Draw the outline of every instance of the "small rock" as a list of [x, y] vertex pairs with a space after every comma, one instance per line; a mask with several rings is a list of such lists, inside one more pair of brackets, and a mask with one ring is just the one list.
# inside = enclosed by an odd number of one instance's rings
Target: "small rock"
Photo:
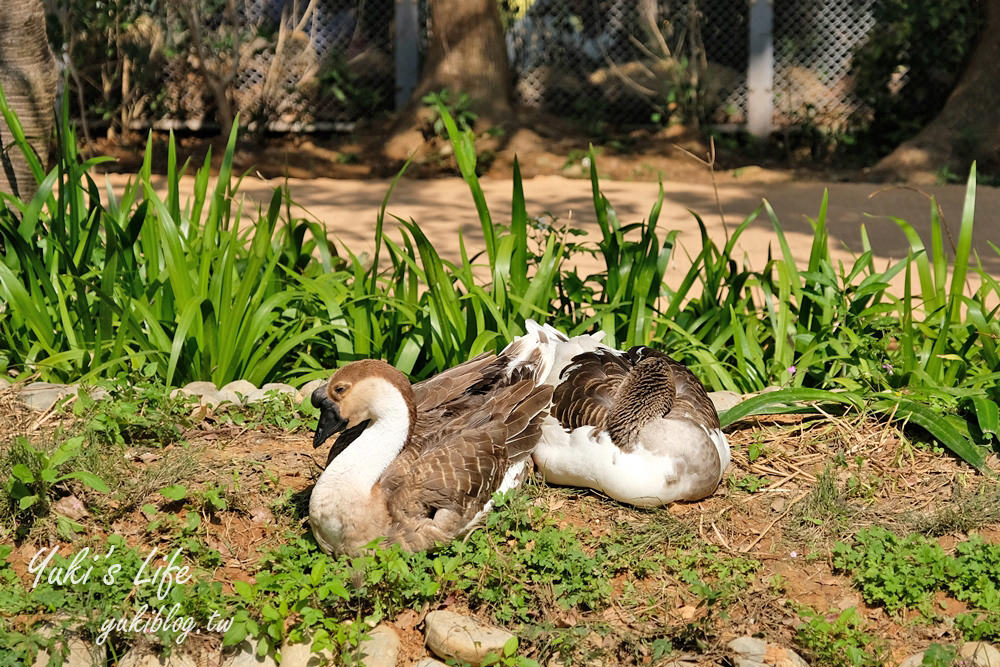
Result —
[[959, 652], [960, 656], [971, 660], [976, 667], [1000, 667], [1000, 650], [986, 642], [966, 642], [961, 648]]
[[236, 646], [235, 652], [223, 658], [222, 667], [278, 667], [275, 660], [269, 653], [259, 658], [256, 654], [258, 643], [256, 639], [248, 638]]
[[76, 392], [76, 387], [72, 385], [55, 384], [44, 382], [33, 382], [22, 388], [19, 394], [20, 400], [31, 409], [44, 412], [52, 408], [59, 399]]
[[768, 643], [763, 662], [768, 665], [776, 667], [809, 667], [808, 663], [795, 652], [790, 649]]
[[213, 382], [205, 381], [195, 381], [189, 383], [180, 389], [181, 392], [195, 396], [202, 396], [205, 392], [212, 391], [217, 391], [217, 387]]
[[238, 394], [234, 391], [223, 388], [218, 390], [217, 394], [220, 402], [227, 402], [234, 405], [242, 405], [242, 402]]
[[734, 392], [728, 391], [714, 391], [707, 394], [715, 407], [716, 411], [720, 413], [737, 405], [744, 400], [742, 396]]
[[389, 625], [381, 624], [369, 633], [369, 638], [362, 642], [359, 650], [365, 667], [395, 667], [401, 644], [399, 636]]
[[12, 382], [4, 377], [0, 377], [0, 391], [7, 390], [12, 386]]
[[312, 636], [305, 636], [302, 642], [293, 644], [285, 643], [281, 649], [282, 667], [320, 667], [324, 665], [333, 664], [334, 657], [331, 649], [325, 649], [314, 653], [311, 648]]
[[429, 657], [425, 657], [420, 659], [415, 663], [413, 667], [447, 667], [446, 664], [439, 661], [433, 658]]
[[154, 650], [147, 644], [141, 644], [133, 647], [118, 661], [118, 667], [197, 667], [197, 663], [191, 656], [179, 652], [176, 648], [168, 658], [156, 654]]
[[220, 390], [222, 393], [228, 391], [244, 398], [259, 390], [254, 384], [246, 380], [235, 380], [224, 385]]
[[757, 662], [762, 662], [767, 650], [767, 643], [761, 639], [748, 636], [744, 636], [730, 641], [726, 646], [739, 657]]
[[328, 383], [328, 379], [316, 379], [307, 383], [300, 388], [298, 392], [298, 402], [309, 399], [311, 395], [316, 389], [325, 385]]
[[920, 667], [922, 664], [924, 656], [924, 652], [921, 652], [910, 656], [905, 659], [900, 663], [899, 667]]
[[204, 390], [199, 394], [197, 394], [201, 406], [209, 406], [213, 407], [218, 405], [225, 400], [219, 390], [213, 388]]
[[504, 644], [515, 636], [502, 629], [484, 625], [474, 619], [449, 611], [433, 611], [425, 618], [425, 633], [427, 646], [438, 656], [446, 659], [451, 658], [470, 663], [474, 667], [478, 667], [486, 655], [491, 652], [502, 654]]
[[[63, 667], [90, 667], [94, 665], [103, 665], [106, 661], [106, 645], [93, 645], [83, 640], [79, 635], [79, 626], [58, 630], [50, 623], [45, 623], [40, 627], [36, 629], [37, 634], [46, 638], [51, 638], [57, 631], [60, 636], [55, 640], [53, 654], [59, 654], [64, 645], [68, 650], [62, 663]], [[53, 656], [45, 649], [40, 648], [31, 667], [45, 667]]]
[[90, 388], [87, 393], [90, 398], [95, 401], [101, 401], [110, 398], [110, 393], [105, 389], [101, 387], [97, 387], [93, 388]]
[[266, 507], [262, 506], [259, 506], [251, 510], [251, 521], [260, 524], [270, 524], [274, 522], [274, 517], [272, 512]]
[[88, 513], [82, 502], [74, 495], [70, 495], [60, 499], [52, 505], [52, 509], [64, 516], [75, 521], [78, 521], [88, 515]]
[[290, 385], [283, 383], [267, 383], [262, 386], [259, 391], [263, 392], [265, 395], [271, 392], [276, 392], [279, 394], [286, 394], [294, 398], [298, 396], [298, 391]]

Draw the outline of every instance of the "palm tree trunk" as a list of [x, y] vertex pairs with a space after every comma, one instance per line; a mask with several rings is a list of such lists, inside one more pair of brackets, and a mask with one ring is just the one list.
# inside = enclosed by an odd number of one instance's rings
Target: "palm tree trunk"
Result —
[[[27, 139], [44, 164], [47, 160], [49, 143], [53, 129], [54, 117], [53, 110], [58, 78], [55, 61], [47, 40], [44, 8], [41, 0], [4, 0], [4, 6], [0, 14], [0, 82], [8, 102], [20, 121]], [[13, 141], [9, 129], [0, 117], [0, 192], [11, 193], [26, 201], [33, 196], [37, 186], [26, 159]]]

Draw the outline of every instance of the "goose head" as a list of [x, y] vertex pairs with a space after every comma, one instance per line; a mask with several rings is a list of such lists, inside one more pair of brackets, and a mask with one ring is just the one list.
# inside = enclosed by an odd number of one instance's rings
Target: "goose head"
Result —
[[319, 447], [333, 434], [343, 431], [330, 454], [331, 460], [364, 431], [371, 424], [383, 418], [400, 418], [400, 405], [404, 405], [411, 430], [415, 418], [414, 393], [406, 375], [382, 360], [361, 360], [349, 364], [336, 371], [327, 384], [314, 391], [311, 398], [312, 405], [320, 410], [319, 421], [314, 436], [314, 447]]

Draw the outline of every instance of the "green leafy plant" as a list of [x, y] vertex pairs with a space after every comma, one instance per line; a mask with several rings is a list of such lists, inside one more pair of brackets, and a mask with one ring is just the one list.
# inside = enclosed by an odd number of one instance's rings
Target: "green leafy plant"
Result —
[[796, 631], [797, 641], [807, 655], [820, 664], [840, 664], [858, 667], [876, 667], [883, 665], [888, 653], [884, 643], [864, 631], [864, 620], [854, 606], [841, 612], [827, 615], [806, 608], [800, 609], [799, 614], [806, 622], [798, 627]]
[[51, 495], [55, 487], [70, 480], [76, 480], [98, 492], [109, 493], [110, 489], [102, 479], [93, 473], [82, 469], [64, 471], [65, 467], [79, 456], [84, 439], [80, 436], [68, 439], [50, 453], [34, 447], [25, 437], [19, 435], [7, 455], [11, 465], [10, 473], [4, 485], [4, 489], [15, 513], [19, 515], [29, 512], [40, 514], [47, 512]]

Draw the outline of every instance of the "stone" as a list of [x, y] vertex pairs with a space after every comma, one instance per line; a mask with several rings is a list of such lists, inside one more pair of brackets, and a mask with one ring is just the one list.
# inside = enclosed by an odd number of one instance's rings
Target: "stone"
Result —
[[224, 656], [221, 667], [277, 667], [277, 663], [271, 654], [266, 654], [260, 657], [256, 655], [258, 643], [256, 639], [251, 638], [247, 638], [235, 647], [232, 653]]
[[[221, 387], [220, 392], [231, 392], [239, 397], [245, 398], [253, 393], [258, 391], [257, 387], [252, 383], [246, 380], [235, 380]], [[241, 398], [236, 402], [241, 402]]]
[[101, 401], [110, 398], [111, 394], [105, 389], [101, 387], [95, 387], [88, 390], [88, 394], [91, 399], [95, 401]]
[[742, 402], [743, 398], [741, 395], [730, 391], [714, 391], [707, 394], [715, 407], [716, 411], [720, 413], [733, 407]]
[[35, 382], [27, 385], [20, 390], [19, 397], [21, 401], [31, 409], [43, 412], [49, 410], [62, 398], [76, 392], [76, 386], [41, 382]]
[[300, 403], [304, 400], [308, 400], [315, 389], [323, 386], [328, 383], [328, 379], [317, 379], [309, 382], [302, 386], [298, 392], [298, 399]]
[[105, 664], [107, 657], [106, 645], [100, 645], [92, 644], [82, 639], [79, 634], [80, 626], [58, 629], [50, 623], [45, 623], [35, 631], [42, 637], [49, 638], [58, 632], [59, 636], [54, 642], [52, 655], [44, 648], [39, 650], [31, 667], [45, 667], [53, 656], [59, 654], [63, 645], [68, 650], [61, 664], [65, 667], [88, 667]]
[[369, 633], [369, 638], [362, 641], [359, 650], [364, 667], [395, 667], [401, 643], [398, 633], [386, 624], [381, 624]]
[[119, 660], [116, 667], [198, 667], [197, 662], [189, 655], [180, 652], [175, 648], [172, 654], [167, 658], [157, 654], [149, 644], [141, 644], [133, 647]]
[[905, 659], [900, 663], [899, 667], [920, 667], [922, 664], [924, 656], [924, 652], [921, 652], [910, 656]]
[[478, 667], [486, 655], [491, 652], [501, 654], [504, 646], [514, 635], [502, 629], [485, 625], [475, 619], [452, 612], [439, 610], [431, 612], [425, 617], [425, 630], [426, 644], [434, 654], [445, 659], [451, 658]]
[[61, 498], [52, 505], [52, 509], [59, 514], [75, 521], [78, 521], [88, 515], [88, 513], [82, 502], [74, 494]]
[[763, 662], [774, 667], [809, 667], [808, 663], [794, 651], [790, 649], [772, 644], [768, 643]]
[[320, 667], [334, 664], [334, 654], [330, 649], [314, 652], [311, 647], [313, 639], [311, 635], [307, 635], [302, 642], [291, 644], [287, 643], [283, 644], [281, 649], [282, 667]]
[[761, 639], [749, 636], [745, 636], [732, 640], [726, 646], [739, 658], [756, 662], [762, 662], [767, 651], [767, 643]]
[[970, 659], [975, 667], [1000, 667], [1000, 650], [986, 642], [967, 642], [960, 647], [959, 655], [964, 658]]
[[6, 378], [0, 376], [0, 391], [6, 390], [12, 387], [12, 382]]
[[445, 663], [443, 663], [433, 658], [429, 657], [424, 657], [415, 662], [413, 667], [447, 667]]
[[217, 391], [217, 387], [213, 382], [205, 381], [195, 381], [189, 383], [180, 389], [180, 392], [195, 396], [202, 396], [205, 392], [212, 391]]
[[267, 383], [262, 386], [259, 391], [266, 395], [270, 392], [275, 392], [279, 394], [292, 396], [293, 400], [298, 395], [298, 391], [290, 385], [283, 383]]

